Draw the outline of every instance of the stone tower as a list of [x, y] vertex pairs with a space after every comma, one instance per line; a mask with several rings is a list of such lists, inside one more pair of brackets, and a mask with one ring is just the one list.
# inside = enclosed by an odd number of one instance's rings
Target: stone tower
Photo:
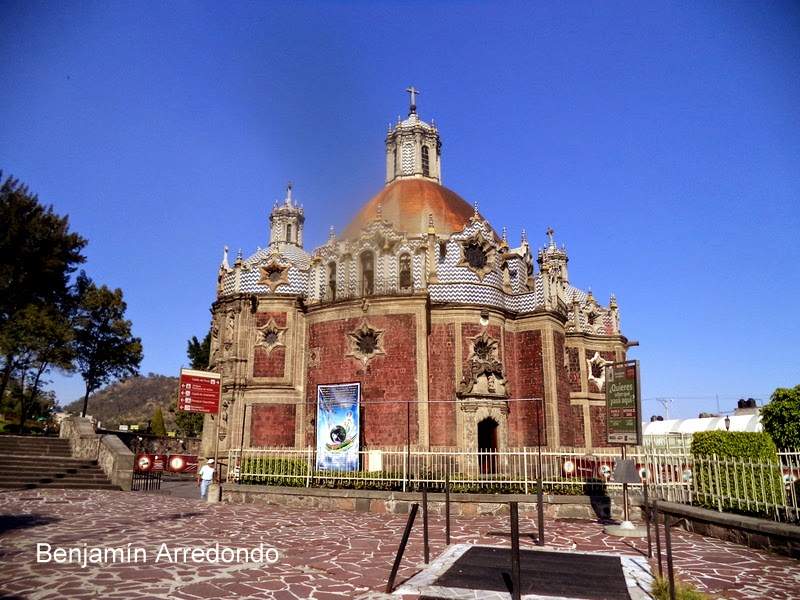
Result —
[[416, 109], [416, 95], [420, 92], [411, 86], [406, 90], [411, 95], [408, 118], [389, 127], [386, 139], [386, 185], [390, 184], [398, 179], [419, 178], [441, 183], [441, 141], [435, 124], [428, 124], [418, 117]]
[[270, 247], [279, 249], [288, 244], [303, 248], [304, 212], [303, 207], [296, 204], [292, 197], [292, 186], [291, 181], [287, 186], [286, 198], [280, 204], [276, 201], [270, 214], [270, 238], [269, 243]]

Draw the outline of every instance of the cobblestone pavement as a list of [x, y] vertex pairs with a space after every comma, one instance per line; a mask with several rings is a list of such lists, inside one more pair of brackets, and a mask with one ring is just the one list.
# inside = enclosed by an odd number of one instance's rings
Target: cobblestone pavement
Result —
[[[153, 494], [78, 490], [32, 490], [0, 493], [0, 595], [4, 598], [263, 598], [281, 600], [308, 599], [331, 600], [387, 598], [382, 594], [407, 516], [341, 512], [313, 512], [263, 505], [210, 505], [191, 499]], [[798, 598], [800, 587], [800, 561], [676, 530], [673, 539], [677, 573], [720, 599], [767, 598], [773, 600]], [[646, 549], [646, 541], [607, 537], [598, 524], [581, 521], [547, 522], [547, 544], [555, 548], [612, 551], [631, 555]], [[211, 546], [218, 541], [222, 547], [254, 548], [262, 542], [278, 549], [282, 556], [276, 565], [257, 565], [253, 563], [203, 564], [154, 560], [160, 545], [165, 542], [170, 549]], [[36, 564], [37, 542], [59, 547], [145, 548], [148, 562], [106, 565]], [[452, 543], [508, 544], [507, 517], [485, 516], [453, 520]], [[397, 582], [417, 573], [422, 560], [421, 521], [419, 517]], [[431, 518], [432, 556], [444, 550], [443, 519]], [[536, 529], [534, 519], [521, 518], [522, 532], [530, 534]], [[527, 535], [521, 543], [533, 544], [533, 535]]]

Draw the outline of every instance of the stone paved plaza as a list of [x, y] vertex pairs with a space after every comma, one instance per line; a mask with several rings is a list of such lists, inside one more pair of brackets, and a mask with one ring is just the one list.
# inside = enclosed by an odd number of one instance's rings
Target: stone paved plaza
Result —
[[[341, 600], [380, 598], [407, 516], [332, 512], [313, 512], [263, 505], [209, 505], [192, 499], [152, 494], [105, 491], [34, 490], [0, 493], [0, 596], [4, 598], [252, 598]], [[800, 563], [792, 559], [676, 530], [673, 539], [678, 574], [719, 598], [769, 598], [773, 600], [797, 598], [800, 590]], [[263, 542], [280, 550], [281, 558], [276, 565], [230, 564], [154, 563], [155, 552], [163, 542], [171, 547], [207, 546], [218, 540], [221, 545], [252, 548]], [[598, 550], [634, 554], [646, 549], [646, 541], [607, 537], [598, 523], [557, 521], [547, 523], [547, 545], [559, 549]], [[79, 566], [75, 564], [36, 564], [36, 543], [65, 547], [97, 546], [146, 548], [147, 563]], [[497, 516], [454, 519], [452, 541], [507, 545], [508, 518]], [[421, 522], [419, 518], [397, 583], [416, 573], [422, 560]], [[431, 518], [432, 557], [443, 551], [443, 519]], [[533, 533], [536, 527], [532, 519], [521, 518], [522, 533]], [[534, 543], [530, 535], [522, 544]]]

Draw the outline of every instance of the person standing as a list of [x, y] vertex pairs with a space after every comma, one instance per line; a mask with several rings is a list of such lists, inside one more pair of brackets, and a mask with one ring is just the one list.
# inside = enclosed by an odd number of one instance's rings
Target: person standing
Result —
[[198, 473], [197, 480], [197, 484], [200, 489], [200, 499], [207, 499], [208, 489], [214, 478], [215, 468], [215, 461], [213, 458], [209, 458], [206, 464], [201, 467]]

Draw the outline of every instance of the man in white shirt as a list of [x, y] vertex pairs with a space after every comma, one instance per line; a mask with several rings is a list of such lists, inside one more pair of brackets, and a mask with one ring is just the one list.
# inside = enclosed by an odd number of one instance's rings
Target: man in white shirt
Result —
[[200, 495], [201, 499], [207, 499], [208, 489], [213, 480], [215, 471], [214, 464], [215, 462], [213, 458], [209, 458], [206, 465], [203, 465], [198, 472], [197, 484], [200, 488]]

